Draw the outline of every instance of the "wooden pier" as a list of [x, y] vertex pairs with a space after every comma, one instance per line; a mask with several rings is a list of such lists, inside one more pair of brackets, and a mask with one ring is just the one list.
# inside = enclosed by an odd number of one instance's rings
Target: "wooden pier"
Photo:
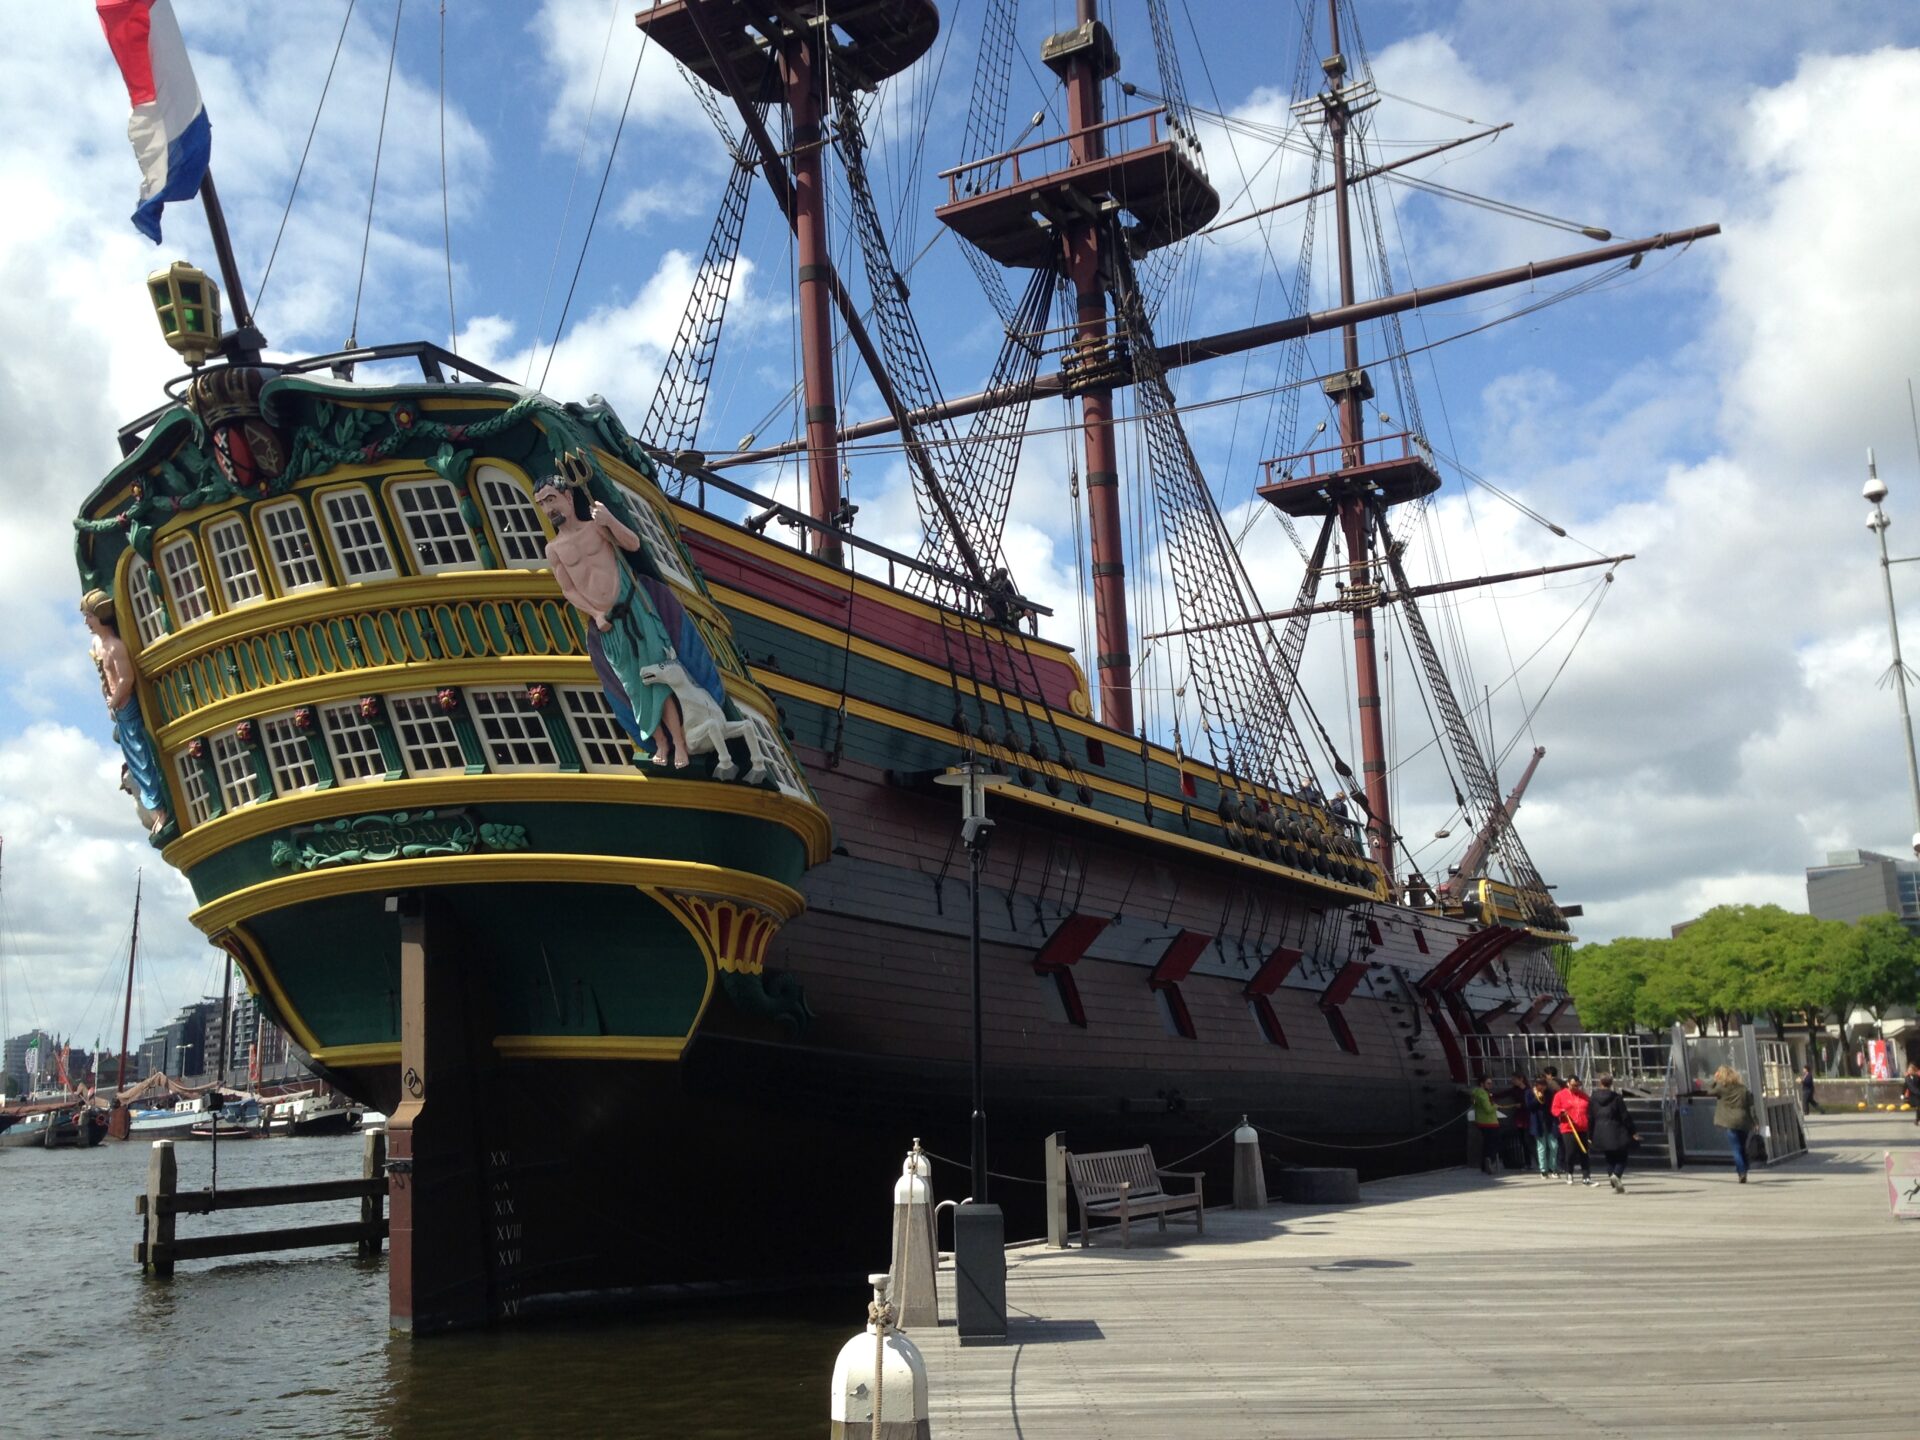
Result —
[[1210, 1210], [1203, 1239], [1183, 1229], [1138, 1232], [1130, 1250], [1097, 1233], [1093, 1250], [1010, 1249], [1007, 1344], [961, 1348], [952, 1329], [951, 1268], [941, 1270], [943, 1327], [913, 1332], [930, 1370], [932, 1433], [943, 1440], [1234, 1437], [1877, 1435], [1904, 1433], [1913, 1415], [1914, 1296], [1920, 1293], [1920, 1225], [1891, 1219], [1882, 1152], [1920, 1144], [1910, 1116], [1812, 1117], [1809, 1153], [1737, 1185], [1729, 1167], [1629, 1172], [1625, 1196], [1513, 1173], [1491, 1180], [1463, 1168], [1368, 1183], [1359, 1205]]

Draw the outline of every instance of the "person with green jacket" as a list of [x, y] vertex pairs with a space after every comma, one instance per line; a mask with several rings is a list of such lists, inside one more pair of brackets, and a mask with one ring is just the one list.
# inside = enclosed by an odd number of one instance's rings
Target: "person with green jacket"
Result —
[[1708, 1090], [1717, 1100], [1714, 1118], [1715, 1126], [1726, 1130], [1739, 1183], [1746, 1184], [1748, 1177], [1747, 1143], [1756, 1123], [1755, 1103], [1752, 1094], [1742, 1081], [1738, 1072], [1730, 1065], [1721, 1065], [1715, 1072]]
[[1498, 1139], [1500, 1121], [1497, 1108], [1492, 1099], [1484, 1076], [1476, 1076], [1470, 1091], [1469, 1163], [1488, 1175], [1495, 1175], [1499, 1164]]

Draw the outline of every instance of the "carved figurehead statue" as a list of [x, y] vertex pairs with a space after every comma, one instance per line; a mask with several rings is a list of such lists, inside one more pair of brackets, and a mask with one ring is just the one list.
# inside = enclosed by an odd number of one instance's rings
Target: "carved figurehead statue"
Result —
[[642, 673], [673, 662], [676, 654], [660, 615], [620, 552], [642, 553], [642, 539], [586, 491], [587, 463], [581, 458], [575, 474], [549, 476], [537, 485], [534, 500], [555, 530], [545, 554], [564, 597], [587, 618], [588, 650], [611, 704], [631, 734], [652, 744], [654, 764], [685, 769], [692, 759], [673, 688]]
[[114, 736], [125, 761], [128, 786], [146, 816], [150, 832], [156, 834], [170, 822], [158, 754], [141, 714], [135, 688], [136, 673], [125, 643], [116, 632], [114, 600], [105, 592], [94, 588], [83, 596], [79, 608], [92, 638], [90, 652], [100, 674], [103, 691], [114, 727]]

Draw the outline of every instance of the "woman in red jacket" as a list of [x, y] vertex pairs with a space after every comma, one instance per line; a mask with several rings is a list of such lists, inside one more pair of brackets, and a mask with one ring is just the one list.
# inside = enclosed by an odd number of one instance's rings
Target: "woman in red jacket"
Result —
[[1561, 1170], [1566, 1173], [1568, 1185], [1574, 1184], [1572, 1170], [1577, 1159], [1583, 1185], [1593, 1186], [1589, 1151], [1590, 1101], [1577, 1075], [1568, 1078], [1565, 1088], [1554, 1095], [1551, 1105], [1552, 1114], [1559, 1120]]

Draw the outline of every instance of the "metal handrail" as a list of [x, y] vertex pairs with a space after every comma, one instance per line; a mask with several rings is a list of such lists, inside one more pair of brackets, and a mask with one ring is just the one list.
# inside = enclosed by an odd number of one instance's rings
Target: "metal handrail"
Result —
[[[1391, 458], [1406, 459], [1415, 454], [1431, 463], [1431, 452], [1424, 438], [1408, 430], [1364, 437], [1357, 445], [1339, 444], [1292, 455], [1275, 457], [1261, 462], [1261, 470], [1270, 483], [1277, 470], [1281, 480], [1310, 479], [1321, 475], [1320, 458], [1329, 456], [1342, 457], [1328, 465], [1327, 474], [1350, 468], [1344, 458], [1347, 454], [1358, 451], [1355, 467], [1369, 464], [1366, 455], [1368, 447], [1382, 447], [1395, 440], [1400, 441], [1399, 455], [1378, 454], [1373, 463], [1379, 463]], [[1306, 462], [1305, 474], [1300, 471], [1301, 462]]]

